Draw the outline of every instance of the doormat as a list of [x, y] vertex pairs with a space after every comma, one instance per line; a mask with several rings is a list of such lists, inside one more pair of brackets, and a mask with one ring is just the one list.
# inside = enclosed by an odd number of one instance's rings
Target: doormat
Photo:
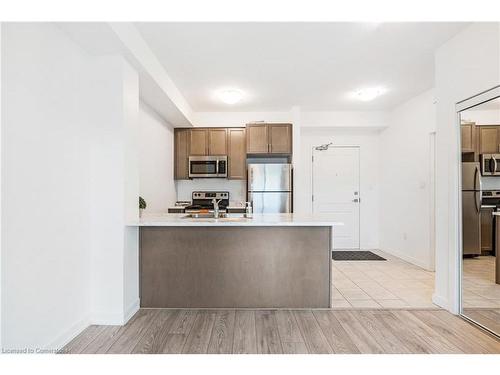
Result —
[[332, 259], [338, 261], [386, 261], [386, 259], [370, 251], [332, 251]]

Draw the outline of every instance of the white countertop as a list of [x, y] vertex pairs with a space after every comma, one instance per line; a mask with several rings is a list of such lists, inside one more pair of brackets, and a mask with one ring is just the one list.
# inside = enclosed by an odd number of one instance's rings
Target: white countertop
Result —
[[145, 214], [142, 218], [135, 222], [128, 223], [129, 226], [178, 226], [182, 227], [187, 226], [334, 226], [343, 225], [343, 223], [334, 221], [330, 215], [326, 214], [254, 214], [252, 218], [241, 218], [241, 214], [229, 214], [227, 218], [214, 219], [198, 218], [186, 218], [186, 214]]

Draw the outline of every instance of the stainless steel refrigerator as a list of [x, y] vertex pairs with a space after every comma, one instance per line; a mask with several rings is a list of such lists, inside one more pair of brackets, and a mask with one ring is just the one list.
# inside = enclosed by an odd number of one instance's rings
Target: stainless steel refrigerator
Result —
[[465, 255], [481, 255], [481, 217], [480, 217], [482, 198], [482, 183], [479, 163], [475, 162], [462, 162], [462, 201], [463, 253]]
[[248, 200], [252, 205], [254, 213], [289, 213], [293, 211], [292, 206], [292, 168], [291, 164], [248, 164], [248, 193], [247, 191]]

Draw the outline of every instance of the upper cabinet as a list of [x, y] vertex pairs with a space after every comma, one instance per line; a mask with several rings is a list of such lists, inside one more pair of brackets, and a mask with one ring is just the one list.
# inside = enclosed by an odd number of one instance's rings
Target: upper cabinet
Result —
[[291, 156], [292, 150], [292, 124], [250, 124], [245, 128], [225, 128], [221, 127], [213, 128], [175, 128], [174, 133], [174, 176], [175, 180], [189, 179], [189, 156], [213, 156], [228, 155], [228, 179], [246, 180], [246, 170], [247, 154]]
[[476, 127], [474, 123], [467, 123], [461, 125], [461, 148], [462, 152], [476, 152]]
[[179, 180], [188, 179], [188, 161], [189, 153], [190, 131], [189, 129], [181, 129], [179, 128], [174, 130], [174, 179]]
[[480, 154], [485, 154], [500, 153], [500, 125], [477, 125], [473, 122], [461, 123], [461, 141], [462, 161], [479, 161]]
[[269, 153], [268, 130], [268, 125], [264, 124], [248, 124], [246, 130], [247, 128], [247, 153], [252, 154], [265, 154]]
[[228, 179], [246, 179], [246, 164], [245, 135], [246, 131], [245, 128], [228, 128]]
[[291, 124], [271, 124], [268, 131], [269, 135], [269, 152], [273, 154], [275, 153], [282, 154], [292, 154], [292, 128]]
[[233, 179], [246, 179], [246, 162], [245, 139], [245, 128], [224, 128], [176, 128], [174, 131], [174, 179], [178, 180], [189, 179], [189, 156], [212, 156], [228, 155], [228, 178]]
[[190, 129], [189, 132], [190, 136], [189, 153], [190, 156], [203, 156], [208, 155], [208, 139], [209, 135], [207, 129]]
[[292, 154], [292, 124], [247, 124], [247, 154]]
[[[479, 132], [479, 154], [490, 153], [500, 153], [499, 138], [499, 126], [477, 126], [476, 128]], [[463, 131], [462, 134], [463, 137]]]
[[189, 155], [194, 156], [221, 155], [227, 155], [227, 128], [211, 128], [207, 129], [203, 128], [197, 129], [190, 129], [190, 150]]
[[227, 138], [227, 128], [212, 128], [208, 130], [208, 155], [228, 155]]

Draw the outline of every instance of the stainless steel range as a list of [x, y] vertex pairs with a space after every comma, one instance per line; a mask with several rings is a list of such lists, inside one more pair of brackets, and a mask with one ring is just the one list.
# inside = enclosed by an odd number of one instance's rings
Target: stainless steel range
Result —
[[219, 212], [226, 212], [226, 209], [229, 204], [229, 192], [225, 191], [196, 191], [192, 193], [192, 204], [185, 207], [185, 213], [199, 213], [204, 211], [213, 212], [214, 208], [213, 199], [219, 200]]

